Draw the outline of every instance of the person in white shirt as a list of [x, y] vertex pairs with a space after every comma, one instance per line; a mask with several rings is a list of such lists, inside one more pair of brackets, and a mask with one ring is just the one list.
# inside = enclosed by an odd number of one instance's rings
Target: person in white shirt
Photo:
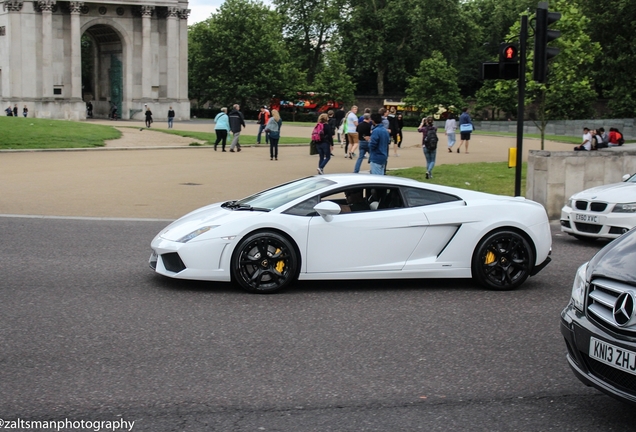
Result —
[[447, 138], [448, 151], [452, 153], [452, 148], [456, 142], [456, 137], [455, 132], [457, 128], [457, 123], [455, 118], [455, 114], [451, 113], [445, 123], [445, 134]]
[[359, 107], [353, 105], [345, 120], [347, 124], [348, 149], [346, 149], [346, 153], [345, 158], [349, 158], [352, 159], [358, 146], [358, 134], [356, 131], [358, 124], [358, 118], [356, 114]]
[[584, 126], [583, 131], [583, 141], [580, 146], [574, 147], [575, 152], [576, 151], [590, 151], [592, 147], [591, 140], [592, 140], [592, 136], [590, 132], [590, 129]]

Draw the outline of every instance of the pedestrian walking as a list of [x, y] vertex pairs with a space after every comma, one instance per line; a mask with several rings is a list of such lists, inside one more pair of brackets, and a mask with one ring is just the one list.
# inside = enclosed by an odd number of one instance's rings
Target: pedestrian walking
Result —
[[152, 112], [149, 107], [146, 106], [145, 117], [145, 123], [147, 128], [150, 128], [153, 121], [152, 116]]
[[324, 174], [324, 169], [330, 159], [333, 148], [333, 134], [328, 123], [328, 115], [324, 113], [319, 116], [318, 121], [312, 133], [312, 141], [316, 142], [316, 146], [319, 156], [319, 161], [317, 170], [318, 174]]
[[28, 109], [26, 104], [23, 109], [23, 117], [25, 117], [25, 119], [28, 115]]
[[280, 137], [280, 132], [282, 124], [282, 120], [279, 113], [277, 109], [273, 109], [265, 129], [266, 137], [269, 135], [270, 154], [270, 160], [278, 160], [278, 144]]
[[216, 115], [214, 120], [215, 122], [215, 126], [216, 140], [214, 144], [214, 150], [217, 151], [217, 147], [220, 142], [222, 145], [222, 152], [226, 152], [225, 148], [228, 135], [231, 129], [230, 128], [229, 118], [227, 114], [227, 107], [221, 108], [221, 112]]
[[360, 169], [362, 163], [365, 158], [365, 154], [369, 153], [369, 142], [371, 134], [371, 117], [370, 113], [365, 113], [361, 122], [360, 121], [357, 127], [357, 130], [359, 138], [359, 152], [358, 157], [356, 161], [354, 169], [354, 173], [359, 173]]
[[471, 118], [468, 112], [469, 108], [467, 107], [462, 109], [462, 113], [459, 119], [460, 139], [460, 143], [457, 150], [457, 153], [460, 153], [461, 146], [465, 143], [465, 153], [468, 154], [468, 150], [469, 142], [471, 137], [471, 133], [474, 129]]
[[428, 117], [423, 119], [417, 131], [423, 134], [422, 145], [423, 150], [427, 163], [426, 179], [432, 179], [433, 177], [432, 172], [435, 164], [438, 140], [437, 133], [437, 129], [434, 125], [433, 117]]
[[448, 152], [452, 153], [452, 149], [456, 141], [456, 134], [457, 124], [454, 113], [451, 113], [445, 123], [445, 134], [447, 138], [447, 146]]
[[14, 117], [18, 117], [18, 107], [16, 103], [13, 108], [13, 115]]
[[262, 106], [257, 117], [257, 123], [259, 127], [257, 135], [257, 140], [256, 144], [260, 146], [261, 140], [261, 135], [265, 130], [265, 140], [268, 145], [269, 143], [269, 135], [266, 130], [270, 117], [270, 113], [266, 106]]
[[371, 120], [374, 125], [369, 143], [369, 154], [370, 170], [371, 174], [384, 175], [388, 158], [389, 146], [391, 137], [388, 131], [384, 126], [382, 114], [378, 113], [373, 113], [371, 116]]
[[240, 134], [242, 129], [246, 127], [243, 114], [240, 111], [240, 104], [233, 104], [233, 110], [228, 114], [231, 132], [233, 133], [233, 139], [230, 146], [230, 152], [235, 152], [235, 147], [237, 152], [241, 152], [241, 147], [239, 141]]
[[173, 128], [173, 123], [175, 115], [175, 111], [173, 110], [172, 106], [169, 107], [168, 116], [168, 128], [171, 129]]

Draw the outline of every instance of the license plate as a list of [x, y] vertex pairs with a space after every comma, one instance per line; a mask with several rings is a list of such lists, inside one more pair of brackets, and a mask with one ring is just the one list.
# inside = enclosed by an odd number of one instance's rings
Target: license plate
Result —
[[585, 222], [594, 223], [598, 223], [598, 215], [597, 215], [576, 214], [575, 215], [575, 221]]
[[636, 353], [616, 346], [592, 337], [590, 339], [589, 352], [589, 356], [612, 367], [631, 374], [636, 375]]

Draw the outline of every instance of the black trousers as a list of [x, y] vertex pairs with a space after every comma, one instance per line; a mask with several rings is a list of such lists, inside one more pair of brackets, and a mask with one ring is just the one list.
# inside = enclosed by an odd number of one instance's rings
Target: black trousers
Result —
[[216, 138], [217, 136], [214, 146], [215, 150], [216, 150], [218, 143], [222, 141], [222, 150], [225, 150], [226, 143], [228, 134], [227, 130], [216, 130], [215, 128]]

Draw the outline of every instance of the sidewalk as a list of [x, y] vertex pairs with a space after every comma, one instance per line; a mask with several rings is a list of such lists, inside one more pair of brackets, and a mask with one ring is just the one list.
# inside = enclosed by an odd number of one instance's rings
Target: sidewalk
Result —
[[[189, 146], [195, 140], [153, 131], [168, 128], [155, 122], [151, 130], [143, 129], [143, 122], [127, 121], [116, 122], [95, 120], [91, 122], [119, 127], [123, 134], [121, 139], [108, 142], [105, 148], [65, 151], [0, 152], [0, 214], [53, 216], [174, 219], [194, 209], [217, 201], [242, 198], [265, 188], [298, 178], [316, 174], [317, 156], [310, 156], [307, 146], [279, 146], [279, 161], [269, 161], [269, 147], [263, 144], [257, 147], [243, 138], [241, 153], [215, 151], [209, 146]], [[441, 133], [436, 164], [504, 161], [508, 160], [508, 147], [516, 147], [516, 139], [473, 135], [468, 154], [446, 151], [446, 140]], [[421, 134], [406, 131], [399, 157], [389, 157], [388, 169], [426, 165], [421, 148]], [[344, 159], [344, 150], [336, 144], [333, 157], [325, 169], [327, 173], [352, 172], [355, 160]], [[175, 123], [174, 129], [213, 132], [213, 123], [199, 121]], [[311, 127], [282, 125], [282, 136], [295, 136], [308, 141]], [[525, 139], [524, 144], [524, 161], [529, 149], [539, 150], [539, 140]], [[546, 142], [546, 150], [566, 150], [570, 148], [567, 144]], [[258, 126], [250, 122], [243, 135], [256, 135]], [[368, 164], [364, 162], [361, 170], [368, 170]]]

